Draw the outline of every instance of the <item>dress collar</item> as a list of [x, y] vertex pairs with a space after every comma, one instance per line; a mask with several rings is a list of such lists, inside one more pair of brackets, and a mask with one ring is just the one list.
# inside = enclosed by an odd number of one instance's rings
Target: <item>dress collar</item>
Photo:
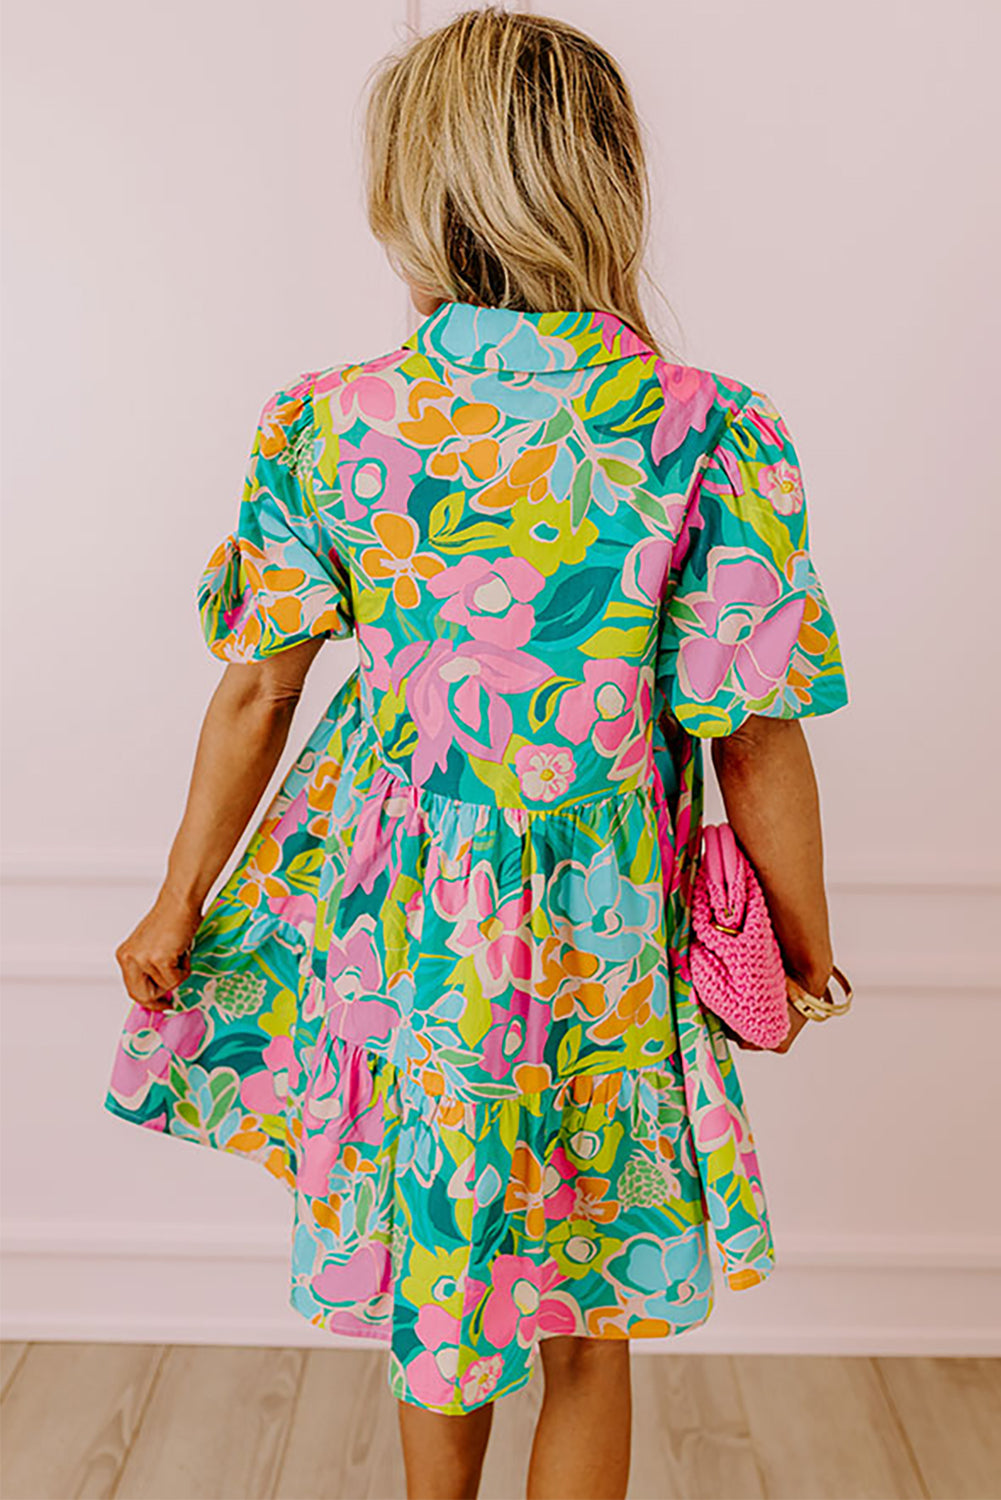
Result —
[[404, 341], [402, 346], [448, 362], [480, 369], [553, 372], [634, 357], [658, 358], [655, 352], [633, 329], [612, 312], [591, 310], [530, 312], [451, 301], [442, 302]]

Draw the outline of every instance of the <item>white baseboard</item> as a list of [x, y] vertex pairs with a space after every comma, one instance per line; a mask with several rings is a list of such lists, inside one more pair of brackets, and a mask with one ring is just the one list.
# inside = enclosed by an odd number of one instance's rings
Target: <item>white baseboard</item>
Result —
[[[194, 1228], [171, 1223], [121, 1226], [50, 1222], [8, 1226], [3, 1245], [3, 1336], [10, 1339], [278, 1346], [382, 1348], [379, 1342], [331, 1335], [313, 1327], [289, 1308], [287, 1238], [249, 1229]], [[775, 1270], [762, 1285], [732, 1293], [717, 1273], [716, 1304], [706, 1325], [671, 1339], [633, 1340], [634, 1352], [1001, 1356], [1001, 1245], [987, 1238], [871, 1236], [818, 1240], [803, 1235], [778, 1242]]]

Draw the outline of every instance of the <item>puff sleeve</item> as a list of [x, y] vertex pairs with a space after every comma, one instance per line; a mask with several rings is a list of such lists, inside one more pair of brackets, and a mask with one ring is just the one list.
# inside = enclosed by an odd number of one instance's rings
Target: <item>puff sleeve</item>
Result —
[[752, 714], [784, 718], [823, 715], [847, 704], [848, 696], [836, 626], [810, 554], [805, 491], [797, 452], [781, 414], [764, 393], [752, 390], [740, 407], [727, 412], [725, 426], [693, 486], [672, 564], [672, 577], [663, 604], [658, 679], [668, 707], [687, 732], [702, 737], [729, 735]]
[[315, 636], [346, 637], [353, 633], [354, 625], [349, 576], [316, 504], [313, 485], [314, 436], [311, 379], [307, 376], [270, 396], [261, 411], [250, 452], [236, 527], [215, 546], [197, 582], [197, 607], [206, 644], [213, 655], [227, 662], [247, 662], [266, 658]]

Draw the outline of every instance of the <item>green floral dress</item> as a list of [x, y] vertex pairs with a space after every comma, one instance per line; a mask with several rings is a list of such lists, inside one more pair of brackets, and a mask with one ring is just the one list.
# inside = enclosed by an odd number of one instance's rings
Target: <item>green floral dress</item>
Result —
[[390, 354], [303, 375], [268, 399], [258, 424], [235, 528], [214, 549], [198, 582], [197, 603], [207, 648], [224, 663], [260, 660], [313, 637], [356, 637], [360, 662], [313, 730], [197, 931], [190, 972], [168, 1013], [131, 1005], [115, 1054], [106, 1108], [144, 1127], [262, 1162], [294, 1199], [290, 1305], [319, 1328], [386, 1343], [390, 1389], [405, 1402], [461, 1413], [525, 1384], [544, 1336], [665, 1337], [704, 1323], [713, 1305], [712, 1241], [730, 1289], [751, 1288], [775, 1260], [758, 1160], [725, 1030], [693, 996], [687, 962], [691, 883], [702, 833], [702, 739], [732, 733], [749, 714], [795, 717], [828, 713], [848, 701], [835, 629], [810, 553], [802, 475], [786, 423], [765, 394], [723, 375], [664, 361], [615, 315], [600, 311], [531, 313], [445, 302]]

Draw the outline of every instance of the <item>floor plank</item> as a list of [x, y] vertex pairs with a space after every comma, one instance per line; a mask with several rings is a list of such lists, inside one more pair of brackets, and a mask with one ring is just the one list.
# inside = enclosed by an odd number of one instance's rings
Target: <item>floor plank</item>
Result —
[[21, 1342], [10, 1340], [5, 1340], [0, 1343], [0, 1399], [6, 1390], [29, 1346], [26, 1342]]
[[31, 1343], [3, 1398], [3, 1494], [11, 1500], [100, 1500], [111, 1497], [163, 1359], [163, 1349], [152, 1345], [61, 1343]]
[[1001, 1360], [983, 1358], [881, 1357], [873, 1361], [887, 1387], [911, 1445], [932, 1500], [1001, 1500]]
[[734, 1362], [765, 1491], [770, 1500], [923, 1500], [927, 1493], [900, 1422], [872, 1360], [866, 1357], [761, 1355], [735, 1357]]
[[680, 1500], [711, 1500], [760, 1500], [764, 1493], [751, 1442], [749, 1428], [733, 1360], [724, 1355], [633, 1354], [631, 1361], [633, 1396], [633, 1436], [629, 1500], [660, 1500], [667, 1495]]
[[[2, 1346], [5, 1500], [271, 1500], [401, 1500], [405, 1493], [395, 1402], [388, 1389], [385, 1349], [290, 1350], [150, 1345], [10, 1342]], [[960, 1500], [1001, 1500], [1001, 1360], [984, 1358], [634, 1355], [632, 1361], [634, 1416], [630, 1500]], [[497, 1402], [479, 1500], [514, 1500], [523, 1493], [532, 1433], [545, 1386], [542, 1365], [526, 1388]]]
[[309, 1350], [285, 1452], [274, 1492], [275, 1500], [346, 1500], [389, 1500], [405, 1493], [402, 1457], [399, 1451], [395, 1404], [387, 1383], [387, 1353], [382, 1349], [337, 1348], [329, 1350]]
[[270, 1500], [281, 1466], [307, 1351], [272, 1348], [201, 1346], [172, 1346], [166, 1355], [159, 1378], [121, 1476], [117, 1493], [119, 1500]]

